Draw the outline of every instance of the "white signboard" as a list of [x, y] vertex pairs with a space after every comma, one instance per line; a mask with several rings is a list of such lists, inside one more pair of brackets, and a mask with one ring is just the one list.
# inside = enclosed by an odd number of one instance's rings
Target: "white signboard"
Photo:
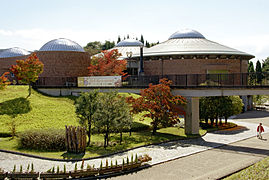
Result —
[[120, 87], [122, 85], [121, 76], [90, 76], [86, 77], [78, 77], [78, 87]]

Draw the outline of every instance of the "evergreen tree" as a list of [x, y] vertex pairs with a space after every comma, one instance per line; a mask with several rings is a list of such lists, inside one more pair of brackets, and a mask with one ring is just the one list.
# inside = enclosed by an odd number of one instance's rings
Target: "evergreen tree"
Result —
[[144, 40], [143, 35], [141, 35], [140, 42], [143, 43], [144, 46]]
[[120, 97], [117, 92], [113, 91], [110, 92], [106, 93], [105, 93], [100, 96], [98, 104], [96, 113], [94, 114], [95, 122], [95, 127], [99, 132], [104, 134], [104, 145], [105, 149], [109, 144], [110, 134], [112, 132], [122, 132], [122, 129], [126, 127], [130, 127], [132, 118], [129, 111], [129, 107], [125, 100], [125, 98]]
[[264, 61], [263, 59], [262, 71], [265, 72], [269, 72], [269, 57], [267, 57]]
[[257, 82], [259, 85], [262, 81], [263, 77], [261, 64], [259, 60], [256, 62], [256, 68], [257, 78], [256, 76], [257, 80]]
[[77, 117], [80, 119], [79, 123], [83, 125], [87, 124], [88, 130], [88, 143], [87, 145], [89, 146], [91, 141], [92, 127], [93, 122], [94, 120], [93, 116], [96, 111], [97, 107], [98, 99], [98, 94], [99, 94], [97, 90], [95, 90], [88, 92], [80, 94], [82, 95], [77, 99], [76, 100], [75, 105]]
[[118, 43], [121, 41], [121, 40], [120, 36], [118, 36], [117, 44]]
[[127, 34], [127, 39], [129, 39], [129, 34]]
[[107, 50], [113, 48], [115, 46], [115, 42], [114, 41], [110, 42], [112, 41], [108, 41], [106, 40], [104, 44], [102, 46], [102, 50]]
[[254, 75], [255, 70], [254, 72], [254, 66], [252, 61], [250, 61], [248, 65], [249, 80], [249, 85], [253, 85], [256, 78], [255, 77], [255, 73]]
[[151, 47], [150, 46], [149, 42], [145, 41], [147, 42], [145, 43], [147, 48]]

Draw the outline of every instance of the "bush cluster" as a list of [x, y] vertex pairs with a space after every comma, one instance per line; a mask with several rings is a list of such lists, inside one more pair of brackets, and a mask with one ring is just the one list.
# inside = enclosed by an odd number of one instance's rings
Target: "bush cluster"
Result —
[[36, 130], [26, 131], [20, 134], [19, 137], [19, 147], [25, 149], [31, 149], [45, 151], [61, 151], [66, 149], [65, 144], [65, 130], [48, 129], [44, 130], [46, 129], [42, 130]]

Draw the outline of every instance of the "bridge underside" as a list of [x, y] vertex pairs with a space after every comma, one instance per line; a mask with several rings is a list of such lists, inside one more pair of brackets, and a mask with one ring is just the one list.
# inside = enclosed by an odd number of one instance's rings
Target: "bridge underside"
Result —
[[[199, 134], [199, 97], [216, 96], [228, 96], [237, 95], [241, 96], [254, 95], [269, 95], [269, 88], [231, 88], [215, 88], [209, 87], [211, 88], [203, 88], [199, 89], [195, 88], [181, 89], [174, 88], [171, 92], [175, 95], [179, 95], [183, 96], [187, 98], [187, 102], [185, 122], [185, 130], [186, 134]], [[80, 92], [87, 92], [92, 90], [95, 88], [37, 88], [41, 92], [53, 96], [67, 96], [69, 95], [78, 96]], [[140, 88], [99, 88], [101, 92], [107, 92], [113, 90], [117, 90], [115, 91], [122, 92], [140, 94]]]

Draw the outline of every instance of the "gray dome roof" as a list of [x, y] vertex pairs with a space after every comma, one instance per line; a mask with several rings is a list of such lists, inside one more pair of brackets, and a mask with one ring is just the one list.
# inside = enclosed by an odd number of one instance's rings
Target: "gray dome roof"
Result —
[[[145, 49], [143, 53], [143, 56], [147, 57], [154, 56], [162, 56], [183, 55], [232, 55], [243, 56], [247, 59], [250, 59], [255, 57], [252, 55], [226, 46], [213, 41], [207, 40], [203, 35], [196, 31], [192, 30], [185, 30], [183, 31], [179, 31], [171, 35], [169, 39], [166, 41], [156, 45], [150, 48]], [[139, 54], [134, 54], [133, 57], [139, 57]]]
[[62, 38], [58, 38], [60, 39], [55, 39], [48, 42], [41, 47], [39, 51], [70, 51], [85, 52], [83, 48], [77, 43], [68, 39]]
[[202, 34], [197, 31], [189, 29], [183, 29], [185, 30], [181, 30], [174, 33], [169, 37], [169, 39], [173, 39], [188, 38], [201, 38], [205, 39], [205, 38]]
[[28, 55], [32, 52], [19, 48], [20, 47], [14, 47], [12, 48], [6, 49], [1, 52], [0, 54], [0, 58], [16, 57]]
[[131, 46], [143, 46], [143, 42], [142, 44], [140, 41], [133, 39], [126, 39], [122, 41], [117, 44], [116, 47], [120, 47]]

